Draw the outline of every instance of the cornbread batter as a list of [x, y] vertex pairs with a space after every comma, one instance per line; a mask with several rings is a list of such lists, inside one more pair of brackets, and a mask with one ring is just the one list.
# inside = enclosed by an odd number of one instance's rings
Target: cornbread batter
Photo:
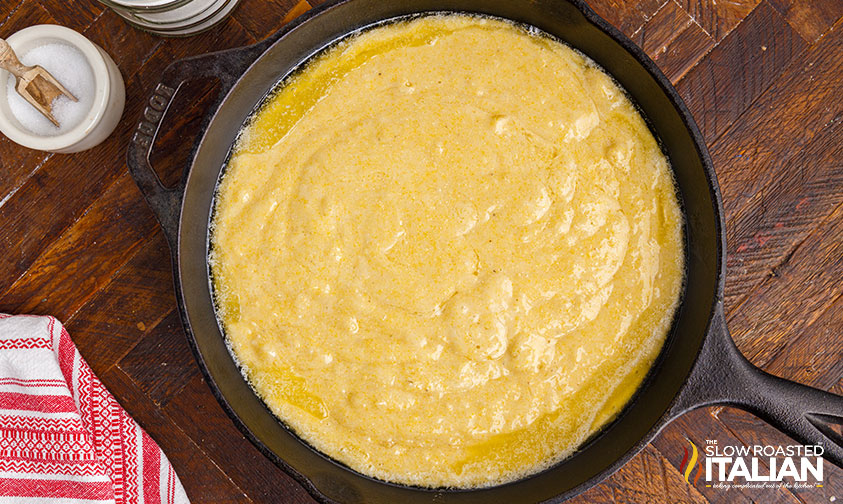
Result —
[[683, 267], [682, 220], [668, 164], [642, 118], [614, 81], [582, 55], [561, 44], [500, 21], [455, 15], [427, 17], [370, 30], [327, 51], [281, 87], [246, 126], [220, 184], [214, 215], [211, 264], [220, 319], [233, 352], [253, 386], [275, 414], [315, 448], [365, 474], [399, 483], [427, 486], [477, 487], [513, 480], [566, 457], [621, 409], [641, 382], [661, 348], [680, 294]]

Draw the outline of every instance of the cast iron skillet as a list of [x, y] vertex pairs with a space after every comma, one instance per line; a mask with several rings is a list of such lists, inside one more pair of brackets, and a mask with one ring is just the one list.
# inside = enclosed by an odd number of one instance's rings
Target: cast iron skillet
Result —
[[[640, 451], [670, 420], [691, 409], [712, 404], [734, 405], [755, 413], [801, 443], [823, 445], [826, 459], [843, 468], [843, 439], [838, 430], [843, 421], [843, 398], [770, 375], [751, 365], [737, 350], [726, 327], [722, 308], [725, 240], [720, 194], [705, 144], [690, 114], [672, 86], [643, 51], [578, 0], [336, 0], [311, 11], [257, 45], [176, 61], [166, 70], [149, 101], [128, 150], [128, 163], [132, 174], [158, 218], [170, 244], [181, 319], [198, 362], [214, 394], [237, 425], [260, 450], [323, 501], [382, 503], [454, 502], [465, 503], [561, 501], [598, 483]], [[512, 483], [481, 490], [422, 489], [386, 483], [363, 476], [313, 450], [284, 427], [249, 388], [229, 354], [214, 313], [207, 262], [209, 221], [216, 184], [232, 144], [246, 119], [278, 81], [319, 50], [350, 33], [383, 20], [428, 11], [464, 11], [497, 16], [532, 25], [563, 40], [592, 58], [618, 80], [642, 111], [671, 161], [685, 214], [687, 279], [684, 295], [663, 351], [639, 391], [618, 417], [570, 458], [539, 474]], [[174, 187], [163, 187], [148, 161], [163, 116], [179, 87], [189, 79], [216, 76], [221, 82], [220, 97], [207, 113], [182, 180]]]

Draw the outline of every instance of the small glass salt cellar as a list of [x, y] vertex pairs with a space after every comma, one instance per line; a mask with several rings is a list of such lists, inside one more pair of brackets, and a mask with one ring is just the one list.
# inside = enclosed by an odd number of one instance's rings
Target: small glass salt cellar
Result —
[[57, 128], [18, 95], [14, 88], [15, 77], [4, 70], [0, 70], [0, 132], [16, 143], [34, 149], [59, 153], [74, 153], [94, 147], [106, 139], [114, 130], [122, 114], [125, 102], [125, 86], [119, 70], [110, 56], [98, 46], [74, 30], [56, 25], [36, 25], [20, 30], [5, 39], [24, 65], [41, 65], [78, 98], [78, 102], [72, 102], [62, 96], [53, 102], [53, 111], [61, 126]]

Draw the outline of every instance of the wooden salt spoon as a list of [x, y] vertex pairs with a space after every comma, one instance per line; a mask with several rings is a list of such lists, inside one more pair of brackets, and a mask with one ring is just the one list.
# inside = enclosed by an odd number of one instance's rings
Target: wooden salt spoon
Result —
[[57, 127], [61, 126], [52, 113], [52, 103], [59, 96], [63, 94], [75, 102], [79, 100], [73, 95], [48, 72], [42, 67], [37, 65], [30, 67], [24, 66], [16, 56], [13, 50], [5, 40], [0, 37], [0, 67], [8, 71], [16, 77], [16, 90], [20, 95], [53, 123]]

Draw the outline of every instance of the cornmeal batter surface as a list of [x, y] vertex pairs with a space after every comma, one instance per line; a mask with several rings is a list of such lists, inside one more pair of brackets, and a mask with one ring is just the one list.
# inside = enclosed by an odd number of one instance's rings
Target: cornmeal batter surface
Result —
[[564, 458], [617, 413], [635, 391], [662, 347], [680, 294], [683, 272], [682, 218], [668, 164], [640, 115], [613, 80], [577, 51], [501, 21], [458, 15], [439, 15], [373, 29], [332, 48], [286, 82], [246, 126], [219, 186], [211, 239], [211, 266], [219, 315], [231, 349], [254, 388], [277, 416], [317, 449], [363, 473], [394, 482], [424, 486], [477, 487], [517, 479]]

